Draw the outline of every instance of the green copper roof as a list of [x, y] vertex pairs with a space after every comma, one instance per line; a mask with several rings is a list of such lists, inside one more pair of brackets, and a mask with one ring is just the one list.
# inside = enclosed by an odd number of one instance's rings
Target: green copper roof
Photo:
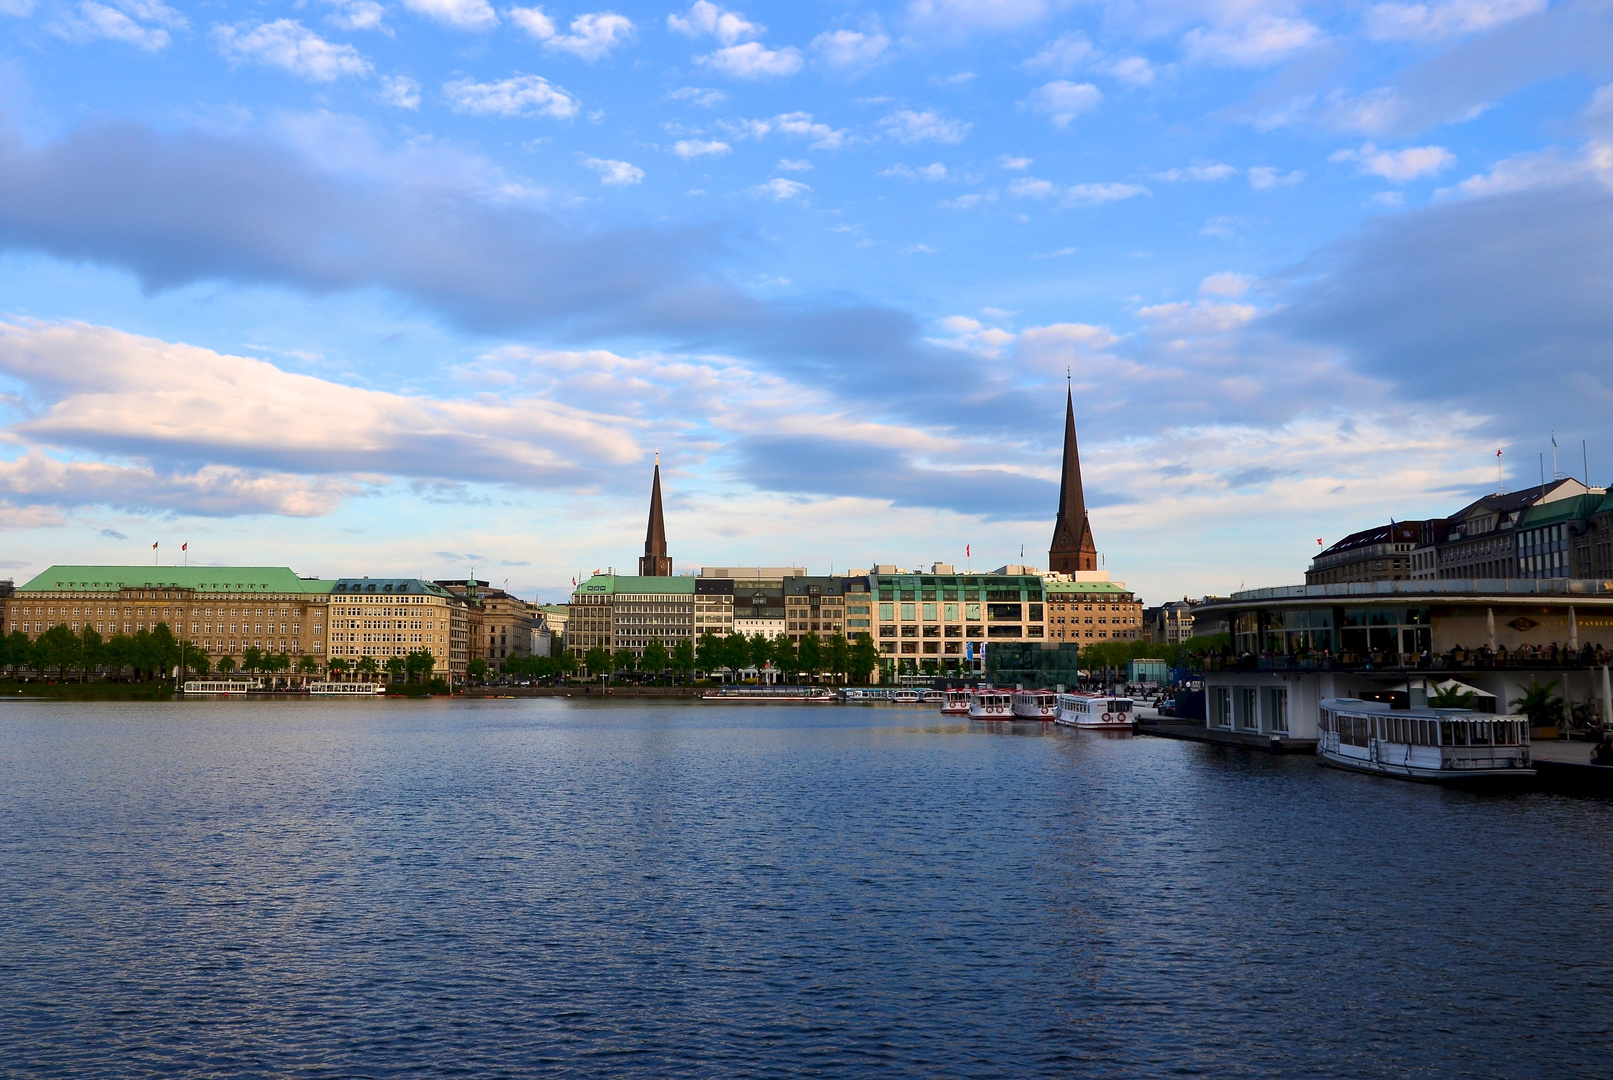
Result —
[[328, 593], [333, 583], [325, 580], [300, 578], [292, 569], [281, 567], [212, 567], [55, 565], [17, 589], [18, 593], [53, 591], [110, 592], [124, 588], [187, 589], [208, 593]]
[[675, 595], [681, 594], [694, 595], [695, 579], [691, 576], [663, 577], [650, 577], [611, 575], [595, 575], [577, 587], [572, 595], [666, 594]]
[[1527, 509], [1516, 528], [1521, 530], [1549, 524], [1586, 519], [1598, 511], [1607, 496], [1600, 494], [1586, 494], [1534, 505]]
[[1057, 593], [1069, 593], [1087, 595], [1106, 593], [1130, 593], [1129, 589], [1120, 584], [1112, 582], [1080, 582], [1046, 581], [1045, 590], [1049, 595]]

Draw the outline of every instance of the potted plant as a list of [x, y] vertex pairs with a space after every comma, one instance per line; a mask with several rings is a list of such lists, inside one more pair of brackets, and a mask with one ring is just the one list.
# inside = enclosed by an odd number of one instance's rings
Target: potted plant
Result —
[[1563, 699], [1551, 692], [1558, 682], [1554, 681], [1533, 686], [1520, 698], [1512, 699], [1509, 704], [1520, 714], [1529, 718], [1532, 740], [1558, 739], [1559, 735], [1558, 723], [1562, 716]]

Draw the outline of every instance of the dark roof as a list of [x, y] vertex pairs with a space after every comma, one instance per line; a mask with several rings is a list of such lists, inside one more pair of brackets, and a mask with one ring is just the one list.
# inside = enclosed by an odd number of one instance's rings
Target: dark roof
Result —
[[1350, 534], [1318, 554], [1317, 558], [1384, 543], [1417, 543], [1420, 531], [1417, 524], [1391, 523]]

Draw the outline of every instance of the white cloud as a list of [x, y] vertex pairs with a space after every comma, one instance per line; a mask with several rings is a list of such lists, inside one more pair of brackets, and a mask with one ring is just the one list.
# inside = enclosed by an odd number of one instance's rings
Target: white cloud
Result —
[[1254, 305], [1199, 301], [1195, 303], [1177, 302], [1143, 307], [1137, 310], [1137, 315], [1153, 324], [1151, 328], [1156, 333], [1187, 335], [1228, 333], [1241, 327], [1257, 317], [1259, 311]]
[[1029, 100], [1033, 109], [1049, 116], [1055, 127], [1066, 128], [1076, 116], [1091, 110], [1101, 102], [1103, 96], [1100, 90], [1091, 83], [1074, 83], [1067, 80], [1055, 80], [1040, 87], [1031, 94]]
[[1520, 17], [1542, 11], [1548, 6], [1547, 0], [1451, 0], [1445, 3], [1378, 3], [1369, 8], [1363, 21], [1367, 38], [1380, 41], [1395, 40], [1427, 41], [1459, 34], [1485, 30]]
[[1267, 190], [1278, 187], [1294, 186], [1303, 180], [1305, 172], [1296, 170], [1285, 174], [1273, 167], [1265, 166], [1255, 166], [1247, 169], [1247, 178], [1250, 186], [1256, 190]]
[[793, 112], [775, 117], [771, 126], [781, 133], [792, 137], [811, 139], [810, 148], [831, 150], [839, 149], [845, 141], [846, 133], [844, 129], [834, 129], [828, 125], [814, 120], [812, 114], [804, 112]]
[[731, 148], [728, 143], [712, 140], [680, 140], [673, 145], [673, 152], [685, 160], [703, 156], [722, 156], [730, 153]]
[[579, 111], [579, 102], [562, 89], [554, 86], [540, 76], [515, 76], [495, 83], [478, 83], [468, 78], [446, 83], [443, 88], [445, 96], [456, 111], [482, 115], [521, 116], [539, 114], [567, 120]]
[[684, 101], [696, 106], [707, 108], [713, 107], [726, 99], [727, 95], [722, 90], [693, 87], [683, 87], [668, 92], [665, 97], [670, 100]]
[[439, 22], [461, 29], [470, 30], [485, 30], [497, 25], [499, 21], [488, 0], [403, 0], [404, 6], [416, 13]]
[[799, 159], [781, 159], [776, 165], [777, 170], [788, 171], [810, 171], [814, 168], [810, 161]]
[[939, 250], [926, 244], [919, 243], [902, 249], [902, 254], [935, 254]]
[[71, 38], [80, 40], [97, 39], [118, 41], [149, 52], [160, 51], [172, 42], [168, 30], [189, 28], [187, 20], [178, 12], [157, 0], [115, 0], [112, 6], [88, 0], [80, 4], [76, 14], [65, 16], [57, 31]]
[[336, 9], [325, 21], [342, 30], [357, 31], [385, 30], [383, 23], [385, 11], [381, 4], [373, 0], [329, 0]]
[[1033, 163], [1033, 159], [1028, 157], [1013, 157], [1005, 155], [998, 158], [998, 163], [1002, 169], [1013, 171], [1023, 170]]
[[1111, 182], [1078, 184], [1062, 187], [1045, 180], [1027, 177], [1013, 180], [1007, 188], [1011, 195], [1026, 198], [1045, 198], [1056, 197], [1065, 205], [1091, 205], [1151, 195], [1147, 188], [1134, 184]]
[[1028, 328], [1018, 336], [1017, 351], [1033, 368], [1062, 374], [1063, 365], [1090, 359], [1106, 352], [1123, 340], [1107, 327], [1081, 323], [1061, 323], [1044, 326]]
[[1321, 31], [1307, 20], [1260, 13], [1241, 25], [1216, 29], [1199, 28], [1189, 32], [1183, 40], [1188, 55], [1195, 60], [1237, 66], [1260, 66], [1276, 62], [1296, 52], [1312, 47], [1324, 40]]
[[667, 23], [669, 29], [692, 38], [707, 35], [715, 37], [721, 44], [728, 45], [760, 35], [764, 29], [738, 15], [705, 0], [696, 0], [684, 16], [673, 14], [668, 16]]
[[1247, 275], [1231, 272], [1221, 272], [1206, 277], [1200, 284], [1199, 290], [1202, 295], [1236, 298], [1247, 292], [1252, 283], [1253, 279]]
[[[989, 358], [999, 358], [1015, 340], [1015, 335], [1010, 331], [984, 324], [980, 321], [969, 316], [953, 315], [939, 320], [939, 325], [952, 336], [948, 338], [933, 338], [927, 339], [935, 344]], [[935, 253], [925, 245], [914, 245], [913, 253]]]
[[903, 109], [891, 114], [881, 120], [879, 126], [889, 135], [905, 143], [915, 143], [929, 141], [945, 144], [959, 143], [964, 139], [971, 127], [969, 123], [946, 117], [933, 110], [916, 111]]
[[957, 210], [968, 210], [985, 203], [995, 202], [999, 195], [994, 191], [985, 191], [987, 192], [968, 193], [949, 200], [944, 200], [939, 204], [942, 208]]
[[890, 40], [886, 35], [877, 33], [868, 34], [847, 30], [820, 33], [811, 43], [811, 48], [828, 67], [839, 69], [851, 69], [867, 67], [875, 63], [883, 56], [890, 44]]
[[1236, 174], [1238, 170], [1231, 165], [1214, 162], [1199, 162], [1184, 168], [1174, 168], [1154, 175], [1158, 179], [1170, 182], [1195, 181], [1193, 182], [1218, 181]]
[[944, 164], [938, 162], [915, 169], [903, 164], [894, 165], [878, 173], [883, 177], [907, 179], [911, 180], [940, 181], [948, 178], [948, 171]]
[[381, 101], [394, 107], [406, 109], [417, 109], [421, 103], [420, 84], [411, 77], [404, 75], [392, 75], [381, 78]]
[[751, 194], [756, 197], [769, 197], [778, 201], [801, 199], [811, 190], [809, 186], [801, 182], [784, 178], [774, 178], [751, 189]]
[[1098, 52], [1086, 37], [1078, 33], [1065, 33], [1046, 45], [1037, 53], [1023, 62], [1024, 67], [1034, 70], [1046, 70], [1058, 75], [1068, 75], [1096, 57]]
[[1329, 156], [1331, 162], [1354, 162], [1361, 174], [1378, 176], [1396, 183], [1402, 183], [1439, 172], [1455, 163], [1455, 156], [1443, 147], [1436, 146], [1414, 147], [1398, 151], [1380, 150], [1370, 142], [1357, 149], [1342, 149]]
[[1034, 260], [1061, 258], [1071, 256], [1078, 253], [1080, 249], [1074, 246], [1070, 246], [1045, 253], [1033, 253], [1030, 257]]
[[364, 76], [371, 72], [371, 64], [350, 45], [327, 42], [294, 20], [284, 19], [247, 28], [245, 24], [234, 26], [215, 26], [212, 35], [221, 54], [232, 63], [249, 61], [283, 69], [313, 81], [328, 82], [347, 75]]
[[591, 62], [605, 56], [613, 49], [632, 40], [636, 35], [636, 28], [629, 18], [609, 12], [578, 15], [571, 21], [569, 34], [559, 35], [551, 18], [540, 8], [517, 8], [509, 9], [506, 15], [530, 36], [542, 41], [546, 50], [566, 52]]
[[1039, 21], [1049, 12], [1048, 0], [911, 0], [908, 6], [908, 16], [916, 24], [942, 33], [960, 34], [973, 30], [1011, 30]]
[[1133, 86], [1143, 86], [1150, 85], [1155, 81], [1156, 71], [1151, 62], [1142, 57], [1132, 56], [1104, 60], [1096, 69], [1120, 82]]
[[[266, 513], [307, 517], [330, 512], [344, 496], [389, 475], [431, 480], [551, 484], [586, 474], [588, 455], [619, 464], [639, 459], [641, 451], [624, 426], [554, 402], [549, 394], [466, 400], [420, 397], [353, 387], [279, 369], [266, 362], [84, 324], [0, 323], [0, 371], [26, 385], [40, 407], [32, 418], [5, 429], [7, 439], [24, 447], [22, 457], [0, 464], [0, 498], [23, 504], [111, 505], [204, 514]], [[42, 448], [65, 449], [77, 455], [106, 455], [105, 460], [60, 462]], [[182, 371], [187, 375], [180, 383], [150, 379], [151, 371]]]
[[749, 42], [720, 49], [713, 53], [697, 57], [696, 63], [735, 78], [758, 79], [792, 75], [800, 70], [803, 63], [800, 51], [792, 47], [776, 50], [768, 49], [759, 42]]
[[624, 161], [583, 156], [582, 161], [585, 166], [599, 173], [601, 178], [601, 183], [607, 186], [621, 186], [639, 184], [645, 175], [642, 169]]

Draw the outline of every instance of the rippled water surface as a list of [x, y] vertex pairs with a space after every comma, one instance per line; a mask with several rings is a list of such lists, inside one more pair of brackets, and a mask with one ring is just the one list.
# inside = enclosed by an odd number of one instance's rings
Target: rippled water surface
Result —
[[897, 709], [525, 701], [0, 705], [0, 1073], [9, 1076], [1159, 1076], [1600, 1076], [1613, 1074], [1613, 808], [1602, 802], [1541, 796], [1476, 796], [1321, 770], [1314, 761], [1019, 725], [982, 725]]

